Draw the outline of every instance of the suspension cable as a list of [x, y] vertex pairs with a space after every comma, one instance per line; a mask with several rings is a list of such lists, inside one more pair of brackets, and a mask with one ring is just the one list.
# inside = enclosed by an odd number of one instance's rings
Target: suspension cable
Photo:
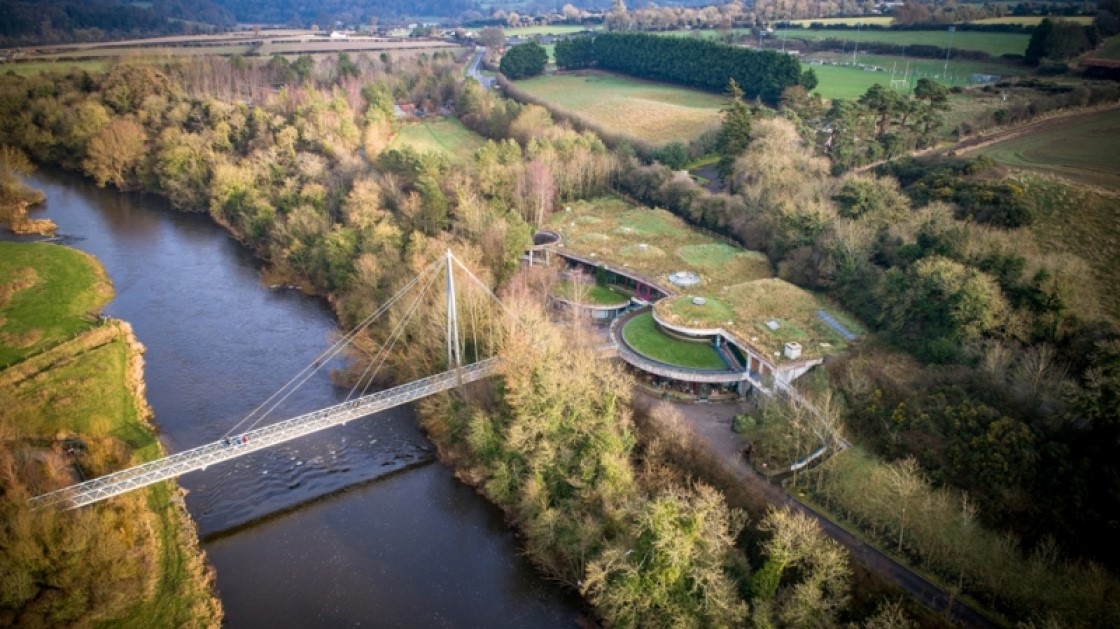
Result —
[[[339, 354], [362, 331], [383, 315], [386, 311], [410, 290], [427, 274], [438, 266], [438, 261], [430, 264], [401, 288], [388, 300], [315, 358], [297, 374], [231, 428], [222, 435], [228, 437], [238, 430], [271, 403], [273, 404], [259, 416], [251, 426], [255, 426], [282, 403], [330, 360]], [[272, 403], [275, 398], [282, 394], [281, 398]], [[298, 384], [292, 385], [298, 380]]]
[[[281, 399], [276, 401], [265, 413], [249, 425], [249, 430], [260, 424], [264, 419], [310, 378], [314, 372], [307, 374], [299, 384], [294, 388], [288, 391]], [[389, 309], [393, 305], [402, 298], [410, 288], [416, 284], [414, 282], [410, 282], [408, 287], [400, 291], [378, 309], [377, 313], [378, 317]], [[433, 278], [437, 277], [436, 265], [432, 264], [416, 277], [417, 281], [425, 274], [430, 273]], [[338, 354], [346, 346], [342, 346], [337, 349], [332, 356]], [[353, 340], [359, 330], [358, 329], [351, 337], [347, 344]]]
[[419, 291], [416, 297], [409, 306], [404, 317], [395, 325], [389, 336], [380, 348], [346, 397], [346, 401], [350, 401], [363, 381], [366, 382], [359, 397], [365, 395], [387, 358], [389, 353], [401, 336], [405, 326], [411, 319], [421, 301], [435, 283], [439, 273], [433, 273], [427, 284]]

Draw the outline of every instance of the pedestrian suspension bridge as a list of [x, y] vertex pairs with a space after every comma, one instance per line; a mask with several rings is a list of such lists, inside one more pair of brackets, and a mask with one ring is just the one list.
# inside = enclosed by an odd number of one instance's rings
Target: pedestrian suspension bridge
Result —
[[[70, 509], [81, 507], [258, 451], [488, 377], [496, 372], [498, 358], [490, 357], [468, 365], [462, 365], [462, 346], [460, 342], [454, 271], [456, 265], [492, 299], [500, 305], [493, 293], [448, 250], [445, 256], [428, 266], [373, 313], [340, 339], [218, 440], [159, 459], [35, 497], [31, 501], [36, 508], [51, 507]], [[406, 295], [413, 294], [413, 299], [360, 378], [358, 383], [372, 381], [394, 345], [404, 334], [406, 323], [421, 305], [426, 294], [441, 275], [446, 277], [447, 339], [447, 371], [370, 394], [355, 386], [342, 403], [260, 427], [263, 420], [328, 361], [346, 349], [360, 332], [368, 328]]]

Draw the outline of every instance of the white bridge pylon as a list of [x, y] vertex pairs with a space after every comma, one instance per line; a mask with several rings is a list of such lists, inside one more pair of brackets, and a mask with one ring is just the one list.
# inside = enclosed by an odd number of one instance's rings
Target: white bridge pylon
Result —
[[[32, 498], [31, 503], [36, 508], [48, 507], [77, 508], [255, 452], [385, 410], [488, 377], [496, 372], [499, 358], [489, 358], [462, 367], [452, 270], [456, 263], [496, 301], [494, 294], [448, 251], [445, 258], [448, 296], [448, 351], [449, 367], [447, 371], [264, 426], [257, 427], [184, 451]], [[404, 293], [418, 283], [413, 280], [384, 306], [332, 347], [328, 357], [334, 356], [351, 341], [358, 331], [371, 323]], [[432, 270], [438, 262], [424, 271], [417, 279]], [[316, 370], [323, 361], [316, 359]]]

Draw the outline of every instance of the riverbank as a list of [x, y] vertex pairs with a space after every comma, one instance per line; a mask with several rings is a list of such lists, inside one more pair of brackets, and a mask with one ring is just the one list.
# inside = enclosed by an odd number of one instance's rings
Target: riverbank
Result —
[[0, 373], [0, 452], [5, 490], [0, 499], [0, 625], [61, 625], [106, 623], [123, 626], [220, 626], [222, 609], [213, 591], [213, 576], [200, 549], [194, 525], [184, 507], [180, 490], [169, 484], [88, 509], [73, 512], [31, 511], [26, 501], [32, 495], [116, 468], [163, 455], [149, 420], [152, 414], [145, 397], [143, 348], [126, 322], [94, 316], [114, 295], [101, 265], [91, 256], [69, 248], [45, 244], [0, 243], [0, 336], [0, 352], [12, 360]]

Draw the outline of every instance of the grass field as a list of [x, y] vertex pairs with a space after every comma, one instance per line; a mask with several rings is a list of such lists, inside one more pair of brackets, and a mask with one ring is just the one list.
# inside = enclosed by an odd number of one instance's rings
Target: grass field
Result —
[[836, 66], [813, 64], [805, 64], [805, 68], [811, 68], [820, 82], [814, 91], [823, 97], [830, 98], [856, 99], [863, 95], [871, 86], [877, 83], [889, 88], [891, 76], [889, 72], [874, 72], [852, 67]]
[[575, 33], [590, 29], [597, 30], [597, 28], [566, 24], [556, 24], [556, 25], [510, 28], [503, 28], [503, 32], [508, 36], [520, 36], [524, 37], [538, 35], [558, 35]]
[[[893, 68], [898, 78], [909, 71], [913, 83], [918, 78], [928, 78], [952, 85], [969, 85], [972, 74], [987, 74], [1001, 76], [1017, 76], [1029, 73], [1030, 69], [1026, 66], [1001, 63], [997, 61], [981, 61], [950, 59], [946, 69], [945, 59], [916, 58], [899, 55], [886, 55], [858, 53], [855, 58], [859, 66], [874, 67], [881, 68], [889, 76]], [[820, 61], [845, 65], [852, 64], [853, 54], [849, 53], [829, 52], [814, 53], [805, 57], [802, 62]], [[943, 71], [947, 74], [947, 78], [942, 78]]]
[[73, 68], [93, 72], [105, 72], [111, 65], [110, 60], [100, 59], [98, 60], [66, 61], [36, 61], [16, 63], [8, 63], [0, 64], [0, 73], [13, 72], [18, 75], [27, 76], [50, 71], [55, 72], [66, 72]]
[[[1006, 16], [1002, 17], [986, 18], [973, 22], [979, 24], [1014, 24], [1028, 26], [1033, 26], [1038, 24], [1045, 18], [1042, 16]], [[1094, 18], [1091, 16], [1072, 16], [1068, 17], [1059, 17], [1050, 19], [1059, 19], [1074, 22], [1083, 25], [1088, 25], [1092, 23]]]
[[1108, 39], [1100, 48], [1089, 55], [1091, 57], [1116, 60], [1120, 60], [1120, 36], [1115, 36]]
[[981, 152], [1008, 166], [1057, 175], [1075, 181], [1120, 191], [1120, 163], [1116, 144], [1120, 134], [1120, 109], [1088, 115], [1075, 116], [1033, 132], [986, 147]]
[[[912, 45], [933, 45], [947, 48], [950, 43], [950, 34], [947, 30], [927, 31], [850, 30], [829, 30], [791, 29], [783, 32], [786, 38], [815, 41], [834, 39], [855, 42], [858, 34], [858, 40], [861, 44], [872, 42], [905, 46]], [[1024, 54], [1030, 35], [1026, 33], [999, 33], [964, 31], [953, 33], [952, 48], [956, 50], [975, 50], [984, 51], [996, 57], [1005, 54]]]
[[389, 148], [397, 148], [407, 145], [420, 152], [435, 152], [445, 155], [452, 160], [461, 163], [470, 162], [484, 143], [483, 138], [466, 128], [456, 118], [445, 118], [432, 121], [425, 121], [403, 125]]
[[717, 126], [724, 97], [720, 95], [617, 75], [599, 72], [582, 72], [544, 76], [516, 82], [517, 87], [540, 99], [580, 117], [608, 131], [656, 144], [662, 144], [677, 140], [686, 142]]
[[88, 255], [76, 250], [45, 244], [0, 242], [0, 368], [92, 327], [91, 313], [99, 309], [112, 297], [112, 288], [99, 265], [92, 264]]
[[699, 369], [720, 370], [725, 369], [726, 365], [711, 346], [705, 343], [696, 343], [681, 341], [666, 335], [658, 329], [651, 313], [646, 312], [631, 319], [623, 329], [623, 337], [632, 349], [654, 360], [682, 367]]
[[866, 25], [870, 24], [888, 26], [893, 22], [893, 18], [889, 16], [875, 16], [869, 17], [865, 16], [863, 17], [845, 17], [823, 18], [796, 20], [791, 20], [791, 24], [799, 24], [807, 27], [814, 23], [821, 23], [827, 25], [852, 25], [861, 24]]

